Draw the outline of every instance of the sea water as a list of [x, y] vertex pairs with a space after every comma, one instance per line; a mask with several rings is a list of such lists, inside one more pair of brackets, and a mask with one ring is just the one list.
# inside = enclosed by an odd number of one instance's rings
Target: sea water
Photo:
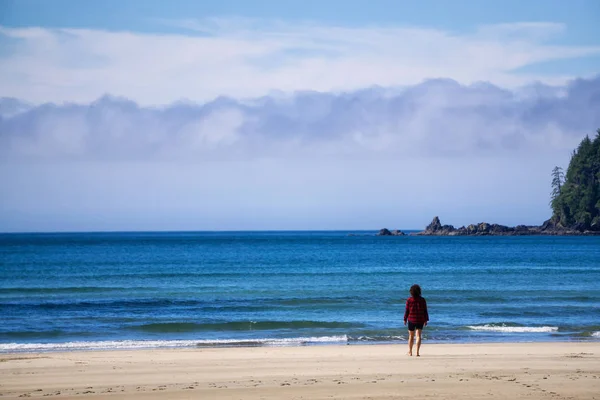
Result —
[[203, 232], [0, 234], [0, 352], [132, 348], [219, 346], [258, 346], [401, 343], [408, 337], [402, 319], [410, 285], [419, 283], [429, 306], [430, 323], [424, 330], [424, 340], [431, 343], [561, 341], [600, 341], [600, 237], [525, 236], [521, 237], [377, 237], [374, 232]]

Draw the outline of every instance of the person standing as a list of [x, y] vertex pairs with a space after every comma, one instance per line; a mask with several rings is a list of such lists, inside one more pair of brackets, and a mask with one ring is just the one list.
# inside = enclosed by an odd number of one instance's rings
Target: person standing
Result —
[[407, 298], [404, 316], [404, 325], [408, 325], [409, 337], [408, 341], [409, 349], [408, 355], [413, 356], [413, 347], [416, 333], [417, 339], [416, 356], [420, 357], [420, 349], [422, 337], [422, 330], [428, 324], [429, 319], [426, 300], [421, 295], [421, 289], [419, 285], [415, 284], [411, 286], [410, 291], [411, 297]]

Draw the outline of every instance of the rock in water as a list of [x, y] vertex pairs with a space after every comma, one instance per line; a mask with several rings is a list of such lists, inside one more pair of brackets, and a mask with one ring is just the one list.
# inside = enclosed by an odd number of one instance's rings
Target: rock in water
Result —
[[430, 224], [426, 227], [425, 232], [429, 232], [433, 233], [438, 231], [442, 229], [442, 226], [438, 216], [435, 216]]
[[406, 234], [405, 233], [399, 230], [395, 230], [391, 231], [385, 228], [383, 228], [378, 232], [376, 236], [403, 236]]
[[519, 225], [512, 227], [496, 224], [491, 224], [484, 222], [477, 224], [471, 224], [466, 227], [463, 226], [457, 229], [450, 225], [442, 225], [437, 215], [425, 230], [411, 235], [435, 236], [486, 236], [490, 235], [497, 236], [541, 235], [569, 235], [598, 234], [598, 232], [590, 231], [582, 231], [583, 227], [577, 227], [579, 230], [572, 228], [566, 228], [558, 225], [552, 220], [547, 220], [540, 226], [535, 226]]
[[425, 231], [419, 233], [419, 235], [434, 235], [438, 236], [449, 235], [456, 235], [457, 233], [455, 227], [451, 225], [442, 225], [437, 215], [432, 221], [426, 228]]

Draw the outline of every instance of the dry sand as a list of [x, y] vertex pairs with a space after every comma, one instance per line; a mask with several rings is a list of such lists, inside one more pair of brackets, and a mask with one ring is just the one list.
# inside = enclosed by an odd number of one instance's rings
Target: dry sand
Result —
[[0, 395], [2, 399], [30, 397], [45, 397], [67, 399], [81, 398], [176, 399], [419, 399], [427, 398], [454, 399], [498, 398], [503, 399], [600, 399], [600, 343], [478, 344], [424, 344], [421, 357], [407, 357], [405, 345], [321, 346], [312, 347], [176, 349], [28, 354], [0, 354]]

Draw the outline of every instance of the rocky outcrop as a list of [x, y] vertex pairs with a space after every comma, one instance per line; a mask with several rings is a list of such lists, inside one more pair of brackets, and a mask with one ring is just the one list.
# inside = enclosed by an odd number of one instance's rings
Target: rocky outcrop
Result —
[[391, 231], [385, 228], [382, 228], [377, 234], [377, 236], [403, 236], [406, 234], [405, 233], [399, 230], [393, 230]]
[[453, 234], [457, 230], [451, 225], [442, 225], [437, 215], [432, 221], [426, 228], [424, 232], [430, 235], [437, 235], [444, 236]]
[[555, 224], [550, 220], [545, 221], [541, 226], [535, 226], [519, 225], [512, 227], [496, 224], [491, 224], [484, 222], [477, 224], [472, 224], [465, 227], [456, 228], [451, 225], [442, 225], [439, 218], [436, 215], [425, 230], [414, 234], [424, 236], [509, 236], [532, 235], [576, 235], [599, 234], [597, 232], [577, 230], [572, 228], [566, 228]]

